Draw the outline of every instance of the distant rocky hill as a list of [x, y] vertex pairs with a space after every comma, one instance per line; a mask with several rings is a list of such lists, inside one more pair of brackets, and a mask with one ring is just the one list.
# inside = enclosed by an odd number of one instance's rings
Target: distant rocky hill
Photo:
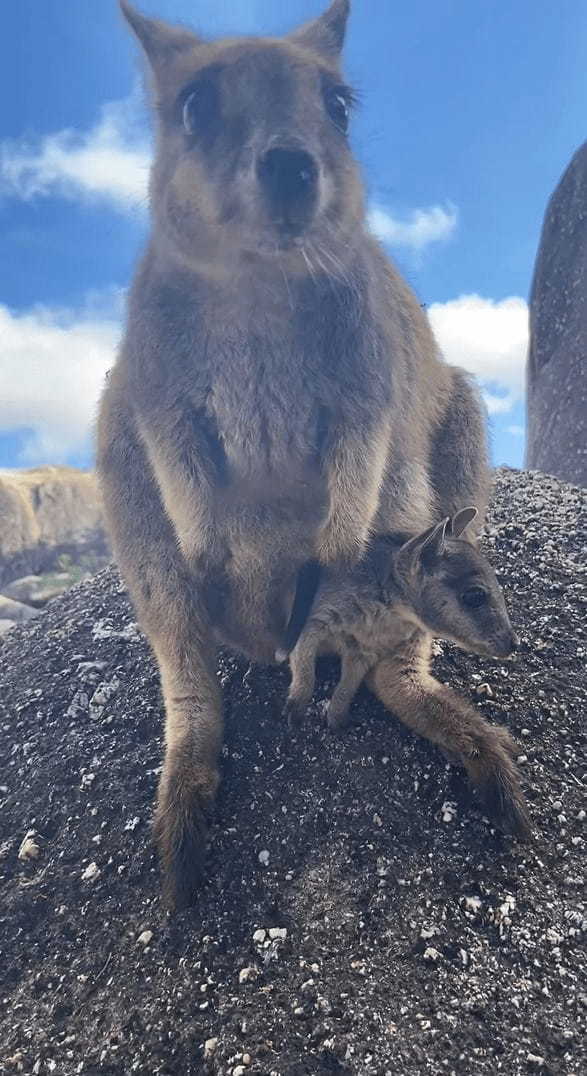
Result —
[[553, 474], [567, 481], [587, 486], [587, 141], [576, 153], [556, 188], [547, 207], [535, 268], [530, 301], [530, 340], [527, 370], [527, 466]]
[[253, 668], [226, 655], [218, 662], [227, 710], [223, 780], [208, 860], [208, 880], [193, 911], [170, 920], [160, 908], [158, 874], [150, 843], [151, 808], [162, 755], [161, 701], [156, 669], [114, 568], [108, 569], [54, 601], [34, 619], [13, 628], [0, 647], [0, 1073], [106, 1076], [328, 1076], [577, 1076], [587, 1071], [584, 869], [586, 676], [585, 491], [537, 473], [502, 470], [497, 476], [485, 546], [506, 591], [521, 648], [515, 662], [489, 661], [442, 646], [436, 672], [492, 720], [508, 727], [521, 744], [519, 762], [536, 831], [526, 847], [498, 834], [481, 815], [463, 777], [428, 744], [413, 737], [363, 691], [353, 706], [356, 725], [338, 739], [325, 732], [324, 703], [332, 689], [333, 669], [325, 664], [305, 729], [291, 739], [280, 715], [288, 683], [285, 670]]
[[65, 466], [45, 466], [26, 470], [0, 470], [0, 589], [8, 582], [20, 576], [48, 571], [55, 568], [61, 555], [77, 557], [83, 553], [104, 554], [107, 549], [97, 483], [92, 473]]

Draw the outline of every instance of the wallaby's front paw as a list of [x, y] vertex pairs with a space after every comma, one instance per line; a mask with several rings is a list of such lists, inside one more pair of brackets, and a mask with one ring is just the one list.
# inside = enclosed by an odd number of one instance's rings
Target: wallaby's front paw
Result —
[[317, 558], [320, 563], [333, 568], [350, 569], [359, 561], [364, 551], [368, 535], [367, 531], [358, 535], [352, 533], [348, 534], [334, 524], [328, 523], [321, 531], [318, 539]]
[[289, 729], [294, 732], [300, 729], [304, 721], [306, 709], [304, 705], [294, 698], [288, 698], [284, 708], [284, 713]]
[[196, 891], [202, 879], [208, 828], [219, 779], [217, 771], [181, 762], [181, 766], [166, 768], [161, 779], [154, 822], [154, 839], [158, 850], [163, 876], [163, 899], [170, 911], [178, 911], [187, 907], [193, 902]]

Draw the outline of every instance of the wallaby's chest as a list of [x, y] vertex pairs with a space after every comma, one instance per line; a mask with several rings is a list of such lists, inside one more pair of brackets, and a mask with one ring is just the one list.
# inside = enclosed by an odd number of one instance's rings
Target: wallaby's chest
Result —
[[285, 483], [311, 480], [312, 474], [317, 475], [320, 449], [325, 430], [320, 381], [309, 357], [285, 333], [284, 340], [257, 338], [232, 340], [228, 338], [220, 342], [209, 366], [210, 390], [206, 406], [216, 426], [226, 457], [229, 474], [242, 482], [264, 483], [268, 489], [272, 482]]

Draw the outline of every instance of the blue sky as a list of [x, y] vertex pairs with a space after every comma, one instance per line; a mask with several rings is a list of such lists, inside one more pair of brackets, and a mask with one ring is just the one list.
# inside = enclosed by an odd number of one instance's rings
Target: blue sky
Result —
[[[523, 455], [523, 371], [527, 325], [526, 302], [545, 203], [572, 155], [586, 137], [587, 95], [587, 5], [581, 0], [533, 0], [354, 0], [345, 54], [347, 75], [359, 90], [362, 104], [353, 122], [352, 141], [363, 167], [369, 196], [370, 222], [425, 304], [446, 356], [479, 376], [490, 408], [494, 460], [519, 466]], [[144, 189], [149, 157], [149, 138], [137, 50], [113, 0], [23, 0], [3, 6], [0, 83], [0, 466], [92, 461], [91, 430], [98, 392], [119, 338], [123, 295], [147, 230]], [[324, 8], [319, 0], [143, 0], [142, 11], [191, 24], [206, 33], [286, 31]]]

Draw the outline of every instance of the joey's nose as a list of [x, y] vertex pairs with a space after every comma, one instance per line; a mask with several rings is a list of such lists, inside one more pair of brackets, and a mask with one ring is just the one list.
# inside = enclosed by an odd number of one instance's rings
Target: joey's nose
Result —
[[305, 150], [275, 147], [267, 151], [259, 161], [257, 170], [259, 183], [269, 204], [269, 210], [275, 223], [286, 230], [301, 229], [308, 222], [316, 202], [318, 182], [318, 169], [314, 158]]

